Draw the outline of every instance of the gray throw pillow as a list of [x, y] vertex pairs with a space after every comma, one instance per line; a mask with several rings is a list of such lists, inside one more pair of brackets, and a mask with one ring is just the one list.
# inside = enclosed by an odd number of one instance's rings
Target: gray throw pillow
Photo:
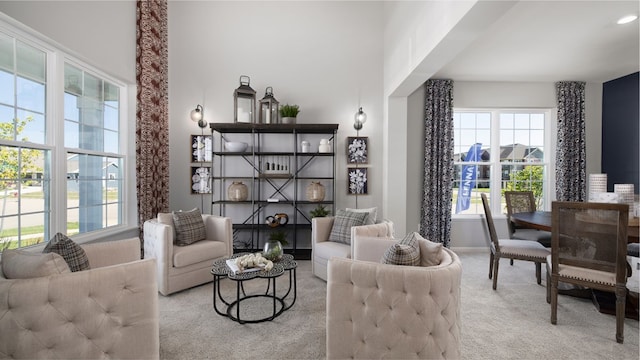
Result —
[[344, 210], [338, 210], [334, 218], [334, 220], [328, 241], [332, 241], [350, 245], [351, 241], [351, 227], [364, 225], [369, 214], [365, 212], [352, 212]]
[[61, 233], [57, 233], [47, 244], [43, 250], [43, 253], [48, 253], [52, 252], [61, 255], [67, 263], [71, 271], [73, 272], [90, 269], [89, 261], [84, 249], [74, 242], [68, 237]]
[[419, 234], [415, 232], [409, 234], [386, 250], [381, 260], [382, 264], [387, 264], [409, 266], [421, 266], [420, 248], [418, 238], [421, 238]]
[[174, 243], [179, 246], [189, 245], [206, 238], [206, 233], [203, 219], [199, 209], [195, 208], [193, 210], [181, 212], [173, 212], [173, 220], [176, 234]]

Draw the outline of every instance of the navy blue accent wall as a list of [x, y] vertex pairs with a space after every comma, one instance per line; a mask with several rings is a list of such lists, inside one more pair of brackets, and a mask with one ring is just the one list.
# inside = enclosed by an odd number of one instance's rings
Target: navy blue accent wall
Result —
[[639, 183], [640, 149], [639, 145], [640, 129], [639, 103], [640, 97], [640, 73], [637, 72], [626, 76], [603, 83], [602, 130], [602, 172], [607, 174], [608, 186], [608, 191], [613, 191], [613, 185], [619, 183], [634, 183], [635, 191], [637, 195], [640, 189]]

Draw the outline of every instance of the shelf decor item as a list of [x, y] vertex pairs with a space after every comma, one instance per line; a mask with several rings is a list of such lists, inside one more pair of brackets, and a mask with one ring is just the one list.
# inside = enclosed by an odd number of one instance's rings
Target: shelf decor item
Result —
[[255, 114], [256, 94], [255, 90], [250, 87], [250, 77], [243, 74], [240, 78], [240, 85], [234, 92], [234, 122], [239, 123], [255, 123]]
[[310, 214], [312, 218], [317, 217], [325, 217], [329, 215], [330, 211], [326, 209], [324, 205], [318, 205], [316, 208], [310, 211]]
[[319, 182], [315, 182], [313, 181], [307, 186], [306, 191], [306, 196], [308, 201], [315, 202], [323, 201], [325, 197], [325, 187]]
[[286, 105], [281, 106], [279, 112], [280, 112], [281, 120], [283, 124], [295, 124], [297, 116], [300, 111], [299, 106], [294, 104], [295, 105], [284, 104]]
[[248, 190], [247, 186], [240, 181], [234, 181], [228, 188], [227, 193], [228, 199], [232, 201], [245, 201], [248, 197]]
[[321, 153], [330, 153], [331, 151], [331, 146], [328, 139], [324, 139], [324, 138], [320, 140], [320, 143], [318, 148], [318, 152]]
[[275, 98], [273, 94], [273, 88], [269, 86], [266, 89], [264, 98], [260, 100], [260, 109], [259, 118], [261, 124], [275, 124], [279, 123], [279, 110], [278, 106], [279, 102]]

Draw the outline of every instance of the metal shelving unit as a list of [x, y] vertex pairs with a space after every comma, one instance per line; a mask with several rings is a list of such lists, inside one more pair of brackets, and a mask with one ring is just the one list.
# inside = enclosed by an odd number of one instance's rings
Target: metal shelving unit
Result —
[[[285, 251], [292, 253], [298, 258], [310, 258], [310, 241], [311, 219], [309, 211], [319, 205], [325, 205], [335, 214], [335, 176], [336, 172], [335, 145], [338, 124], [257, 124], [235, 123], [210, 123], [214, 143], [211, 167], [214, 193], [212, 197], [211, 212], [233, 218], [234, 250], [241, 251], [260, 251], [272, 228], [264, 223], [265, 217], [274, 213], [286, 213], [289, 219], [287, 225], [280, 227], [288, 233], [289, 246], [285, 247]], [[319, 140], [320, 136], [329, 139], [332, 146], [331, 153], [309, 152], [299, 152], [300, 141], [313, 138]], [[226, 197], [227, 187], [234, 181], [246, 181], [249, 189], [249, 197], [244, 201], [231, 201]], [[321, 181], [325, 186], [326, 192], [324, 201], [317, 202], [305, 200], [304, 185], [312, 181]], [[224, 150], [224, 142], [234, 138], [240, 138], [250, 145], [244, 152], [230, 152]], [[271, 173], [264, 167], [269, 158], [283, 160], [287, 173]], [[278, 199], [277, 203], [267, 199]], [[305, 239], [309, 245], [305, 248]], [[314, 170], [320, 169], [320, 173]]]

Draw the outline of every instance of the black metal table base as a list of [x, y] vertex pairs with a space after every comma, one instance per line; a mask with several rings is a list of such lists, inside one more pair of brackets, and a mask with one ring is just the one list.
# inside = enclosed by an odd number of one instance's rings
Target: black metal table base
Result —
[[[291, 256], [290, 262], [285, 269], [279, 263], [280, 271], [276, 271], [271, 273], [263, 273], [257, 272], [253, 274], [242, 276], [234, 276], [224, 272], [214, 266], [211, 273], [214, 277], [213, 286], [213, 307], [217, 314], [228, 318], [241, 324], [250, 323], [258, 323], [273, 320], [294, 305], [297, 297], [296, 274], [296, 264]], [[241, 319], [241, 304], [252, 298], [263, 298], [272, 301], [272, 310], [269, 315], [256, 319]], [[245, 293], [244, 284], [245, 281], [259, 278], [267, 279], [267, 288], [264, 293], [248, 295]], [[225, 299], [221, 291], [220, 282], [225, 277], [236, 282], [236, 298], [232, 301]], [[287, 291], [283, 296], [278, 296], [276, 286], [277, 279], [283, 275], [286, 270], [288, 272], [289, 284]], [[289, 295], [293, 295], [289, 305], [287, 302]], [[218, 305], [218, 300], [222, 303]]]

